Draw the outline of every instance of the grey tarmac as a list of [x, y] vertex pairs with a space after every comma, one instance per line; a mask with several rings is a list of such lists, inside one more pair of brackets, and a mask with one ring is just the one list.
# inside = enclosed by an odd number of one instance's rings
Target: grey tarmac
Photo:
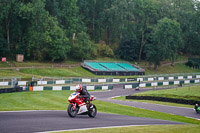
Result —
[[0, 132], [3, 133], [25, 133], [54, 131], [65, 130], [79, 129], [104, 127], [130, 125], [161, 125], [180, 124], [184, 124], [182, 123], [174, 122], [162, 120], [152, 119], [147, 118], [135, 117], [120, 115], [113, 114], [101, 113], [98, 112], [97, 116], [95, 118], [91, 118], [86, 115], [79, 115], [75, 118], [71, 118], [68, 116], [66, 111], [23, 111], [21, 112], [1, 112], [0, 115]]

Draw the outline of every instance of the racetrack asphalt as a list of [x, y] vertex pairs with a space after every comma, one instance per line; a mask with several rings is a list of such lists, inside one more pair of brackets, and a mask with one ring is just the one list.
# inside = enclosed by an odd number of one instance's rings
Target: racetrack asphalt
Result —
[[174, 122], [162, 120], [153, 119], [137, 117], [126, 116], [113, 114], [101, 113], [98, 112], [97, 116], [95, 118], [91, 118], [86, 115], [79, 115], [75, 118], [71, 118], [68, 116], [66, 111], [26, 111], [22, 112], [1, 112], [0, 115], [0, 132], [3, 133], [19, 133], [40, 132], [47, 132], [52, 131], [67, 130], [78, 129], [89, 128], [108, 127], [112, 126], [137, 125], [155, 125], [176, 124], [184, 124], [182, 123]]
[[[71, 118], [67, 115], [67, 111], [13, 111], [11, 112], [0, 112], [0, 132], [5, 133], [22, 133], [39, 132], [58, 131], [62, 130], [83, 129], [87, 128], [110, 127], [116, 126], [139, 125], [154, 125], [177, 124], [184, 124], [182, 123], [155, 119], [136, 117], [128, 116], [112, 114], [102, 113], [98, 112], [96, 118], [91, 118], [86, 115], [79, 115], [75, 118]], [[131, 106], [150, 109], [150, 107], [140, 103], [141, 102], [135, 102], [111, 100], [111, 97], [120, 96], [130, 95], [137, 92], [146, 91], [150, 89], [144, 89], [140, 91], [136, 91], [132, 89], [121, 89], [121, 86], [119, 86], [114, 89], [110, 91], [93, 91], [89, 93], [96, 96], [98, 100], [106, 101], [121, 104]], [[179, 112], [179, 115], [183, 114], [177, 110], [181, 108], [176, 107], [171, 110], [171, 106], [165, 106], [172, 112]], [[158, 111], [158, 108], [162, 108], [163, 106], [154, 105], [146, 104], [156, 108], [154, 110]], [[184, 107], [182, 113], [187, 109]], [[166, 109], [162, 110], [162, 112]]]

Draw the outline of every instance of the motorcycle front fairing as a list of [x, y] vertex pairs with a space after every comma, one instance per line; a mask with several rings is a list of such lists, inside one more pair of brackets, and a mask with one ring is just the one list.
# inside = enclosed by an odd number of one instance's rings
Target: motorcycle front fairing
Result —
[[78, 106], [79, 108], [79, 110], [77, 114], [81, 114], [88, 111], [86, 104], [83, 100], [85, 99], [83, 98], [77, 98], [76, 97], [75, 102]]
[[80, 95], [80, 93], [76, 92], [73, 93], [69, 96], [68, 101], [71, 103], [75, 100], [78, 95]]

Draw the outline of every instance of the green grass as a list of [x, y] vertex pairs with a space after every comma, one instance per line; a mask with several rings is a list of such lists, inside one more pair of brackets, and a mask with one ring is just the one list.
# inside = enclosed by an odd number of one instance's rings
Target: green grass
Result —
[[[73, 92], [71, 91], [44, 91], [40, 92], [26, 92], [14, 93], [0, 94], [0, 110], [3, 111], [24, 110], [66, 110], [68, 105], [69, 104], [67, 100], [68, 96]], [[200, 124], [200, 122], [196, 120], [193, 119], [175, 115], [159, 112], [148, 110], [131, 107], [127, 106], [110, 103], [97, 100], [97, 101], [92, 102], [97, 106], [99, 112], [111, 113], [116, 114], [126, 115], [139, 117], [143, 117], [159, 119], [174, 121], [190, 123], [195, 124]]]
[[44, 92], [28, 92], [10, 93], [0, 94], [0, 109], [1, 111], [6, 110], [65, 110], [67, 106], [67, 98], [71, 92], [69, 91], [54, 91], [56, 92], [50, 91], [46, 91]]
[[11, 70], [13, 69], [1, 70], [0, 68], [0, 77], [20, 77], [24, 78], [41, 77], [95, 77], [95, 75], [86, 70], [79, 66], [71, 68], [39, 68], [21, 69], [18, 71], [14, 70], [16, 69]]
[[9, 65], [5, 62], [1, 62], [0, 60], [0, 67], [9, 67]]
[[[25, 78], [38, 77], [46, 76], [51, 77], [98, 77], [106, 77], [125, 78], [132, 78], [137, 76], [97, 76], [88, 71], [84, 69], [80, 66], [75, 66], [77, 67], [67, 68], [38, 68], [20, 69], [19, 71], [13, 70], [0, 70], [0, 77], [2, 77], [7, 76], [5, 77], [11, 76], [15, 76]], [[200, 69], [198, 70], [187, 67], [183, 64], [178, 64], [174, 67], [169, 66], [157, 68], [159, 69], [157, 70], [152, 70], [146, 69], [146, 75], [164, 74], [173, 73], [195, 73], [200, 72]]]
[[51, 66], [51, 63], [49, 62], [43, 62], [35, 61], [31, 61], [19, 62], [13, 61], [12, 63], [17, 67], [26, 67], [39, 66], [45, 66], [43, 65], [47, 66]]
[[94, 77], [95, 75], [86, 70], [79, 66], [71, 68], [50, 68], [46, 69], [48, 68], [38, 69], [39, 68], [31, 69], [21, 69], [20, 72], [28, 74], [31, 74], [41, 76], [56, 77], [84, 77], [82, 76], [86, 77], [86, 76], [90, 77]]
[[144, 92], [135, 94], [133, 95], [142, 96], [154, 96], [161, 97], [176, 98], [190, 100], [195, 100], [200, 101], [200, 87], [199, 85], [197, 86], [193, 86], [183, 87], [171, 89], [165, 90], [158, 90], [154, 91], [156, 90], [148, 91]]
[[125, 96], [120, 96], [122, 97], [117, 97], [113, 99], [118, 100], [122, 100], [131, 101], [140, 102], [149, 103], [158, 104], [171, 106], [184, 107], [190, 108], [194, 108], [194, 106], [192, 105], [181, 104], [166, 102], [155, 101], [147, 100], [138, 100], [130, 99], [126, 99]]
[[7, 70], [0, 70], [0, 77], [6, 77], [11, 76], [9, 77], [15, 76], [19, 77], [19, 76], [23, 78], [32, 78], [33, 76], [36, 77], [85, 77], [85, 78], [89, 77], [98, 78], [102, 78], [106, 77], [108, 78], [112, 77], [117, 78], [132, 78], [137, 76], [97, 76], [81, 67], [82, 66], [75, 66], [77, 67], [67, 68], [37, 68], [21, 69], [18, 71], [9, 69]]
[[150, 126], [134, 126], [126, 127], [108, 128], [94, 129], [88, 130], [72, 131], [58, 132], [61, 133], [196, 133], [200, 132], [200, 126], [196, 125], [152, 125]]
[[174, 67], [170, 66], [166, 66], [158, 67], [158, 68], [157, 70], [149, 69], [145, 69], [145, 74], [148, 75], [163, 74], [168, 74], [183, 73], [199, 73], [200, 71], [200, 69], [193, 69], [184, 65], [185, 64], [176, 64]]
[[0, 78], [11, 77], [23, 77], [24, 78], [31, 77], [33, 76], [28, 74], [22, 73], [21, 73], [17, 71], [14, 69], [5, 69], [7, 70], [0, 69]]
[[[97, 76], [84, 69], [80, 66], [76, 66], [78, 67], [68, 68], [38, 68], [20, 69], [20, 71], [19, 72], [14, 70], [0, 70], [0, 77], [3, 76], [21, 76], [22, 78], [33, 77], [31, 76], [37, 77], [46, 76], [51, 77], [49, 76], [58, 77], [107, 77], [126, 78], [132, 78], [136, 76]], [[175, 67], [169, 66], [161, 66], [156, 70], [151, 69], [147, 69], [148, 63], [149, 62], [143, 61], [142, 61], [140, 65], [142, 67], [146, 70], [146, 75], [164, 74], [183, 73], [195, 73], [200, 72], [200, 69], [193, 69], [188, 67], [183, 64], [176, 64]], [[29, 66], [27, 67], [38, 66], [51, 66], [58, 63], [47, 62], [31, 61], [27, 61], [20, 63], [15, 61], [11, 62], [16, 66], [18, 67], [22, 67]], [[70, 59], [62, 62], [58, 62], [61, 64], [74, 64], [81, 63], [81, 61], [73, 60], [74, 59]], [[114, 58], [98, 58], [95, 60], [102, 61], [125, 61], [125, 60]], [[176, 61], [184, 61], [188, 58], [180, 56], [182, 57], [178, 57]], [[0, 62], [0, 67], [9, 67], [6, 63]], [[135, 64], [134, 60], [129, 63]]]
[[20, 62], [12, 61], [13, 64], [17, 67], [24, 67], [27, 66], [25, 67], [40, 66], [50, 66], [58, 64], [63, 65], [68, 65], [80, 63], [80, 61], [75, 60], [71, 59], [69, 60], [68, 60], [60, 62], [46, 62], [32, 61], [28, 61]]

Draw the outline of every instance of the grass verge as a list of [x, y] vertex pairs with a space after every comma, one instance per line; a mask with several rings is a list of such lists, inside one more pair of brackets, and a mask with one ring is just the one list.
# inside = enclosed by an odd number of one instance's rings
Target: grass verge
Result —
[[199, 73], [200, 71], [200, 69], [193, 69], [189, 67], [185, 66], [185, 64], [175, 64], [175, 65], [174, 67], [169, 65], [170, 66], [164, 66], [158, 67], [158, 68], [157, 70], [151, 69], [145, 69], [145, 74], [148, 75], [163, 74], [170, 74], [181, 73], [185, 72], [183, 73]]
[[5, 62], [1, 62], [0, 60], [0, 67], [9, 67], [9, 65]]
[[93, 129], [89, 130], [71, 131], [59, 132], [60, 133], [134, 133], [132, 132], [137, 133], [196, 133], [200, 132], [200, 126], [198, 125], [153, 125], [149, 126], [134, 126], [126, 127], [108, 128]]
[[200, 85], [198, 85], [196, 86], [181, 87], [177, 88], [164, 90], [153, 90], [140, 93], [134, 94], [136, 96], [154, 96], [161, 97], [176, 98], [190, 100], [195, 100], [200, 101], [200, 90], [199, 92]]
[[86, 70], [79, 66], [71, 68], [47, 68], [49, 69], [45, 68], [41, 69], [36, 68], [30, 69], [21, 69], [20, 72], [28, 74], [31, 74], [41, 76], [46, 76], [48, 75], [50, 77], [84, 77], [82, 76], [89, 77], [94, 77], [95, 75]]

